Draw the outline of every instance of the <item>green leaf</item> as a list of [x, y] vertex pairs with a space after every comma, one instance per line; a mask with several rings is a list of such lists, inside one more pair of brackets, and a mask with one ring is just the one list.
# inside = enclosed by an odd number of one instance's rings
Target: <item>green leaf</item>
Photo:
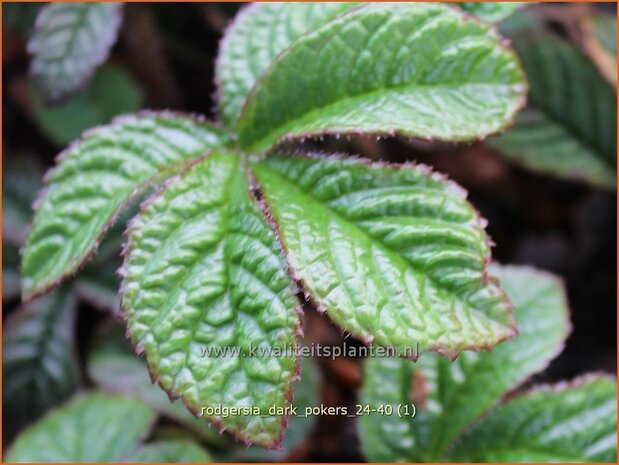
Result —
[[211, 461], [210, 456], [197, 444], [192, 441], [182, 440], [176, 440], [174, 441], [163, 441], [144, 445], [125, 462], [134, 463], [206, 463]]
[[466, 433], [457, 443], [450, 456], [458, 461], [475, 462], [510, 462], [514, 463], [531, 462], [545, 463], [552, 462], [617, 462], [617, 388], [615, 379], [596, 376], [586, 376], [575, 382], [537, 388], [527, 394], [516, 397], [489, 414]]
[[499, 22], [505, 19], [513, 13], [525, 3], [522, 2], [462, 2], [457, 5], [466, 12], [474, 15], [483, 20], [494, 23]]
[[398, 353], [414, 358], [416, 351], [434, 350], [454, 357], [466, 348], [487, 348], [516, 334], [509, 304], [493, 279], [488, 277], [485, 270], [489, 254], [488, 240], [477, 212], [466, 200], [463, 190], [422, 166], [394, 167], [347, 159], [304, 157], [268, 157], [252, 166], [279, 233], [293, 273], [320, 309], [342, 328], [362, 340], [395, 347]]
[[64, 406], [50, 413], [20, 435], [5, 458], [7, 462], [112, 462], [131, 452], [135, 447], [140, 439], [146, 435], [155, 419], [154, 412], [139, 400], [99, 393], [80, 395]]
[[276, 57], [303, 35], [321, 26], [333, 18], [359, 4], [356, 3], [338, 2], [331, 3], [306, 2], [304, 3], [254, 3], [243, 9], [226, 32], [220, 48], [215, 70], [218, 87], [218, 97], [219, 111], [223, 121], [229, 126], [233, 127], [241, 111], [243, 104], [255, 83]]
[[54, 293], [34, 301], [16, 310], [3, 325], [3, 404], [5, 408], [5, 418], [11, 418], [10, 427], [15, 429], [36, 418], [52, 406], [66, 399], [75, 389], [78, 379], [78, 371], [73, 344], [73, 337], [76, 301], [67, 289], [61, 289]]
[[515, 127], [506, 131], [501, 137], [488, 141], [508, 159], [531, 169], [567, 178], [582, 180], [599, 186], [616, 187], [616, 99], [614, 89], [604, 79], [590, 62], [575, 48], [562, 40], [549, 35], [536, 34], [518, 38], [514, 42], [527, 74], [531, 88], [528, 108], [517, 116]]
[[499, 401], [502, 396], [542, 369], [560, 352], [569, 331], [568, 310], [562, 285], [554, 276], [525, 267], [493, 267], [491, 271], [499, 276], [501, 285], [515, 305], [515, 314], [520, 334], [515, 339], [498, 345], [489, 353], [463, 352], [454, 363], [430, 353], [423, 355], [416, 365], [404, 360], [381, 358], [368, 359], [364, 366], [364, 383], [360, 403], [370, 405], [415, 403], [418, 409], [414, 419], [396, 416], [362, 417], [360, 423], [361, 441], [365, 456], [372, 461], [434, 461], [443, 457], [450, 443], [471, 423]]
[[36, 123], [49, 138], [58, 145], [65, 145], [77, 138], [88, 129], [108, 122], [114, 117], [120, 114], [137, 112], [141, 108], [142, 96], [140, 89], [121, 67], [113, 65], [104, 65], [95, 75], [92, 81], [69, 101], [60, 105], [48, 106], [41, 101], [34, 91], [31, 92]]
[[52, 3], [43, 7], [38, 14], [34, 31], [27, 50], [32, 54], [31, 71], [35, 84], [43, 97], [50, 102], [57, 102], [65, 98], [85, 84], [96, 68], [105, 61], [115, 40], [121, 20], [122, 4], [118, 3]]
[[228, 439], [220, 434], [207, 422], [201, 418], [197, 418], [189, 412], [182, 402], [173, 403], [159, 387], [152, 384], [145, 361], [142, 357], [134, 355], [131, 350], [131, 346], [124, 333], [124, 329], [119, 326], [109, 326], [100, 330], [97, 334], [88, 358], [88, 372], [90, 377], [96, 384], [98, 388], [106, 391], [140, 399], [149, 405], [156, 411], [177, 421], [198, 434], [201, 440], [217, 446], [230, 446]]
[[149, 182], [159, 179], [179, 169], [190, 160], [228, 143], [227, 137], [218, 129], [205, 122], [186, 116], [164, 113], [145, 113], [135, 116], [127, 116], [116, 119], [111, 125], [92, 130], [86, 133], [80, 142], [72, 145], [60, 155], [58, 165], [45, 177], [48, 185], [39, 202], [32, 227], [24, 248], [22, 267], [24, 298], [30, 298], [53, 287], [77, 270], [91, 255], [118, 214]]
[[[132, 341], [139, 352], [144, 351], [153, 378], [173, 397], [180, 397], [192, 412], [199, 415], [204, 407], [259, 407], [264, 417], [253, 414], [229, 415], [205, 415], [210, 421], [245, 441], [271, 447], [279, 446], [286, 417], [267, 415], [270, 406], [285, 406], [291, 394], [291, 383], [297, 370], [294, 354], [251, 354], [252, 347], [281, 351], [291, 346], [299, 324], [293, 285], [285, 271], [275, 235], [250, 197], [243, 162], [233, 153], [217, 153], [203, 159], [185, 172], [169, 181], [159, 193], [153, 196], [130, 227], [127, 256], [124, 267], [122, 304]], [[209, 357], [206, 351], [227, 348], [241, 352], [213, 353]]]
[[268, 462], [285, 461], [288, 456], [307, 439], [312, 429], [316, 423], [317, 417], [313, 415], [304, 417], [306, 407], [318, 407], [320, 403], [320, 376], [316, 363], [312, 358], [304, 357], [301, 361], [301, 380], [295, 385], [294, 400], [293, 405], [297, 408], [298, 416], [290, 416], [281, 451], [266, 450], [255, 446], [239, 450], [233, 457], [236, 462]]
[[300, 38], [265, 71], [247, 101], [237, 127], [241, 146], [248, 151], [264, 151], [283, 138], [342, 133], [400, 134], [405, 136], [454, 141], [476, 140], [503, 129], [523, 103], [526, 87], [522, 72], [514, 54], [502, 44], [501, 38], [490, 26], [465, 18], [463, 13], [440, 4], [414, 3], [368, 4], [345, 14], [313, 32]]

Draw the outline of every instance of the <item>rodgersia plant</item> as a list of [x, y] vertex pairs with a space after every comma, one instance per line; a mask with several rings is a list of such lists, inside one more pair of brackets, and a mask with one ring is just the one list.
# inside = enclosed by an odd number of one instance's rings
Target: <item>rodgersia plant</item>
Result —
[[[145, 355], [151, 376], [172, 399], [179, 398], [197, 415], [204, 406], [284, 406], [292, 400], [292, 382], [300, 375], [296, 356], [202, 357], [204, 346], [273, 349], [291, 346], [300, 333], [298, 295], [299, 291], [340, 328], [363, 341], [393, 348], [399, 354], [415, 343], [421, 351], [433, 351], [453, 359], [465, 350], [485, 350], [517, 334], [511, 303], [487, 268], [491, 253], [484, 222], [459, 186], [419, 164], [396, 166], [337, 156], [283, 151], [281, 142], [331, 134], [393, 136], [455, 142], [475, 141], [503, 131], [524, 104], [527, 85], [517, 57], [493, 27], [451, 6], [439, 4], [256, 4], [245, 9], [225, 34], [216, 66], [220, 123], [210, 123], [201, 117], [167, 112], [148, 112], [117, 118], [108, 126], [93, 129], [63, 152], [46, 180], [22, 254], [23, 296], [26, 301], [55, 287], [77, 271], [88, 260], [119, 213], [137, 196], [155, 188], [127, 229], [121, 290], [121, 311], [136, 352]], [[240, 416], [207, 418], [247, 442], [277, 448], [286, 424], [285, 416]]]

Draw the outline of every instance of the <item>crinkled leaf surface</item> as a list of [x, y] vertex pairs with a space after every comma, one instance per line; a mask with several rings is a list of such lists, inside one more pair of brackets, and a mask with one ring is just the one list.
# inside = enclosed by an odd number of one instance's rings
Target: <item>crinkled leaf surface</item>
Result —
[[489, 22], [497, 22], [501, 21], [509, 16], [522, 6], [524, 2], [462, 2], [457, 5], [468, 13], [473, 14], [482, 19]]
[[28, 44], [28, 50], [32, 54], [31, 71], [36, 86], [46, 100], [56, 102], [63, 99], [82, 86], [90, 78], [95, 68], [105, 61], [112, 46], [116, 39], [117, 31], [121, 21], [122, 3], [64, 3], [60, 2], [47, 4], [39, 12], [32, 38]]
[[304, 34], [312, 31], [336, 16], [354, 7], [358, 3], [344, 2], [285, 2], [283, 3], [253, 3], [239, 13], [225, 35], [221, 45], [216, 68], [216, 80], [219, 86], [218, 95], [219, 112], [224, 122], [233, 128], [244, 102], [258, 78], [277, 56]]
[[491, 270], [498, 275], [502, 287], [513, 301], [519, 330], [518, 337], [494, 347], [490, 353], [463, 352], [455, 363], [434, 354], [424, 354], [416, 364], [401, 359], [381, 358], [367, 359], [364, 368], [364, 384], [360, 402], [374, 405], [387, 404], [416, 403], [417, 413], [414, 419], [391, 416], [364, 417], [360, 419], [361, 443], [366, 457], [373, 461], [432, 461], [442, 458], [448, 446], [467, 426], [490, 408], [508, 391], [514, 388], [533, 374], [542, 370], [561, 350], [569, 329], [568, 312], [562, 285], [551, 275], [524, 267], [495, 267]]
[[[252, 355], [251, 346], [268, 350], [292, 344], [299, 323], [293, 286], [285, 271], [275, 235], [250, 197], [242, 161], [232, 153], [217, 153], [206, 158], [172, 181], [146, 206], [131, 227], [124, 273], [122, 303], [132, 340], [139, 351], [144, 351], [153, 377], [173, 396], [180, 396], [191, 411], [199, 413], [204, 406], [258, 406], [266, 416], [270, 406], [285, 406], [291, 395], [291, 383], [297, 367], [294, 356]], [[208, 419], [248, 442], [268, 446], [279, 446], [286, 417], [238, 415], [225, 418], [214, 416]], [[205, 356], [204, 350], [227, 348], [239, 349], [245, 355]]]
[[54, 293], [36, 300], [18, 309], [5, 322], [3, 333], [3, 400], [5, 419], [10, 419], [7, 426], [14, 429], [36, 418], [49, 408], [67, 398], [75, 388], [78, 380], [78, 373], [73, 344], [73, 336], [76, 301], [67, 289], [60, 289]]
[[485, 417], [466, 433], [457, 443], [450, 456], [457, 461], [476, 462], [537, 462], [541, 463], [558, 462], [617, 462], [617, 388], [615, 379], [593, 376], [589, 376], [570, 384], [566, 383], [551, 387], [538, 388], [527, 394], [514, 398]]
[[66, 405], [50, 413], [18, 437], [5, 458], [7, 462], [114, 462], [130, 452], [137, 446], [140, 439], [146, 435], [155, 419], [155, 413], [139, 400], [99, 393], [93, 393], [79, 396]]
[[487, 238], [477, 213], [466, 200], [462, 189], [432, 173], [424, 166], [389, 167], [357, 160], [319, 157], [271, 157], [263, 159], [252, 167], [279, 232], [293, 273], [313, 300], [342, 328], [363, 340], [394, 347], [404, 355], [415, 350], [433, 350], [454, 356], [464, 349], [489, 347], [514, 335], [515, 330], [509, 304], [494, 280], [488, 277], [485, 269], [489, 251]]
[[315, 407], [320, 405], [320, 375], [315, 360], [309, 357], [304, 357], [301, 361], [301, 379], [295, 384], [293, 405], [298, 409], [299, 416], [290, 416], [281, 451], [266, 450], [257, 446], [251, 446], [247, 448], [239, 448], [233, 452], [232, 458], [236, 461], [247, 462], [266, 462], [285, 461], [288, 456], [307, 439], [312, 429], [316, 423], [317, 417], [313, 415], [303, 417], [306, 407]]
[[107, 123], [114, 117], [120, 114], [132, 113], [138, 111], [142, 105], [142, 93], [139, 87], [123, 69], [115, 65], [107, 64], [99, 69], [88, 84], [68, 101], [59, 105], [50, 106], [45, 104], [33, 89], [31, 94], [34, 111], [34, 117], [39, 128], [54, 142], [60, 146], [65, 145], [80, 137], [82, 133], [90, 128]]
[[227, 139], [220, 130], [205, 122], [184, 115], [146, 113], [138, 115], [118, 118], [110, 125], [87, 132], [82, 140], [71, 146], [60, 156], [58, 164], [46, 177], [48, 185], [41, 197], [23, 253], [22, 271], [23, 279], [23, 294], [25, 299], [44, 292], [72, 273], [89, 257], [118, 213], [147, 182], [179, 169], [187, 161], [204, 154], [227, 143]]
[[376, 3], [354, 9], [313, 32], [300, 38], [264, 72], [246, 103], [237, 127], [241, 146], [250, 151], [264, 151], [283, 137], [335, 133], [399, 133], [406, 136], [455, 141], [474, 140], [502, 130], [523, 103], [526, 85], [515, 55], [503, 45], [499, 36], [489, 25], [479, 23], [453, 8], [441, 4], [413, 3], [381, 4]]
[[599, 73], [592, 63], [574, 47], [554, 36], [538, 34], [517, 38], [514, 43], [527, 74], [530, 85], [529, 106], [516, 118], [516, 125], [498, 138], [489, 141], [507, 158], [532, 169], [563, 177], [582, 180], [597, 185], [609, 187], [616, 187], [616, 98], [614, 89]]
[[156, 443], [146, 444], [139, 449], [125, 461], [132, 463], [207, 463], [211, 461], [210, 456], [199, 445], [192, 441], [184, 440], [175, 440], [173, 441], [161, 441]]
[[173, 403], [162, 390], [151, 382], [144, 358], [132, 354], [130, 342], [126, 339], [123, 328], [118, 325], [99, 329], [88, 359], [88, 372], [91, 379], [95, 382], [99, 389], [110, 392], [138, 398], [148, 404], [155, 410], [177, 421], [198, 434], [201, 440], [220, 446], [230, 445], [227, 437], [221, 435], [207, 422], [201, 418], [197, 418], [189, 412], [183, 403], [179, 401]]

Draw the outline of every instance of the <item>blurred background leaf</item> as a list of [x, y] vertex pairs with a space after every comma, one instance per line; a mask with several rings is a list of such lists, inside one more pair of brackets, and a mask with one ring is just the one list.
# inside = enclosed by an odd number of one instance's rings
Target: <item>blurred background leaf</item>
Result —
[[106, 60], [110, 49], [116, 40], [117, 33], [121, 20], [123, 3], [75, 2], [71, 3], [59, 2], [46, 3], [39, 11], [28, 45], [28, 50], [32, 55], [30, 68], [34, 83], [40, 97], [47, 103], [57, 103], [65, 99], [85, 84], [93, 74], [94, 69]]
[[4, 323], [3, 332], [3, 419], [5, 436], [11, 436], [21, 427], [41, 415], [50, 407], [66, 399], [76, 388], [79, 376], [76, 359], [73, 332], [75, 318], [76, 302], [75, 298], [65, 287], [25, 305], [13, 313]]
[[516, 36], [513, 43], [522, 61], [530, 86], [528, 107], [517, 115], [515, 126], [496, 138], [489, 140], [489, 144], [510, 160], [529, 168], [558, 176], [587, 182], [609, 188], [616, 188], [616, 99], [614, 89], [576, 47], [557, 37], [549, 34], [523, 35]]
[[37, 123], [46, 135], [59, 146], [66, 145], [80, 136], [86, 130], [107, 123], [115, 116], [126, 113], [132, 113], [141, 108], [142, 100], [142, 94], [139, 88], [129, 75], [119, 66], [108, 64], [98, 70], [90, 83], [70, 100], [66, 103], [58, 106], [46, 106], [34, 91], [30, 91]]

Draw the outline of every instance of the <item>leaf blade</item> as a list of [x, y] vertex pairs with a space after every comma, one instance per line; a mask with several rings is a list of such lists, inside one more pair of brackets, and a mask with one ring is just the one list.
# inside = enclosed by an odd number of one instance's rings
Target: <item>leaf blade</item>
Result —
[[10, 462], [112, 462], [131, 452], [138, 442], [148, 431], [155, 419], [154, 413], [140, 401], [107, 394], [92, 393], [75, 397], [71, 402], [49, 414], [19, 436], [9, 451], [6, 458]]
[[107, 3], [52, 3], [42, 8], [38, 14], [33, 34], [28, 44], [28, 50], [33, 56], [31, 71], [36, 85], [42, 95], [50, 102], [58, 102], [65, 98], [85, 84], [96, 68], [105, 61], [115, 40], [121, 20], [123, 4]]
[[489, 144], [507, 158], [534, 170], [567, 178], [580, 180], [611, 189], [616, 186], [616, 112], [615, 93], [611, 85], [605, 81], [592, 64], [576, 49], [560, 39], [550, 35], [538, 33], [532, 36], [516, 38], [513, 43], [521, 59], [530, 83], [529, 107], [516, 118], [516, 125], [496, 139], [489, 140]]
[[475, 425], [457, 442], [450, 456], [458, 461], [521, 462], [617, 462], [616, 435], [617, 428], [616, 417], [617, 406], [616, 401], [617, 394], [616, 380], [609, 377], [591, 375], [580, 378], [574, 382], [536, 388], [505, 403]]
[[[462, 13], [440, 4], [370, 4], [353, 10], [300, 39], [274, 62], [262, 76], [247, 101], [237, 126], [241, 146], [249, 152], [262, 152], [284, 137], [300, 137], [330, 133], [345, 133], [400, 134], [405, 136], [455, 141], [474, 140], [499, 131], [509, 122], [522, 104], [526, 87], [521, 71], [513, 53], [502, 45], [499, 36], [487, 26], [465, 18]], [[383, 56], [391, 58], [387, 63], [382, 60]], [[330, 80], [325, 82], [324, 76], [331, 76]]]
[[221, 117], [228, 126], [233, 127], [248, 94], [262, 73], [278, 55], [291, 45], [296, 39], [322, 25], [331, 19], [357, 5], [351, 2], [324, 3], [320, 2], [307, 2], [303, 3], [253, 3], [241, 11], [225, 34], [220, 49], [215, 69], [218, 86], [218, 104]]
[[[385, 359], [370, 359], [364, 365], [364, 385], [361, 398], [364, 403], [405, 403], [414, 398], [419, 407], [414, 420], [393, 417], [376, 419], [362, 418], [360, 428], [365, 455], [371, 460], [384, 461], [435, 461], [442, 458], [448, 446], [461, 431], [499, 400], [502, 395], [545, 367], [561, 350], [569, 330], [567, 307], [561, 286], [552, 275], [522, 267], [496, 267], [492, 270], [498, 276], [509, 297], [513, 300], [520, 333], [518, 337], [497, 346], [489, 353], [465, 352], [453, 363], [432, 354], [422, 355], [416, 366], [405, 360]], [[388, 432], [398, 429], [406, 432], [396, 438]], [[385, 387], [384, 379], [395, 380]]]
[[[258, 161], [252, 167], [288, 258], [293, 274], [322, 311], [326, 310], [331, 319], [345, 330], [367, 342], [374, 341], [382, 345], [395, 347], [400, 354], [415, 358], [415, 351], [434, 350], [455, 357], [463, 349], [490, 346], [515, 334], [509, 302], [485, 270], [489, 248], [482, 224], [460, 188], [433, 174], [425, 167], [413, 166], [394, 167], [334, 158], [270, 156]], [[437, 254], [437, 247], [445, 249], [442, 254]]]
[[46, 187], [37, 203], [33, 223], [24, 248], [22, 261], [23, 297], [28, 299], [45, 292], [73, 273], [89, 258], [118, 214], [144, 186], [196, 157], [228, 143], [228, 138], [222, 131], [198, 119], [169, 113], [141, 113], [136, 115], [117, 118], [111, 125], [88, 131], [79, 142], [70, 146], [59, 156], [57, 165], [46, 177]]
[[[269, 407], [286, 405], [297, 367], [295, 357], [285, 352], [281, 358], [269, 353], [252, 355], [250, 346], [280, 349], [291, 346], [298, 327], [297, 302], [290, 279], [285, 272], [274, 234], [251, 199], [241, 160], [233, 153], [216, 153], [207, 157], [173, 180], [146, 206], [131, 227], [129, 235], [129, 250], [123, 272], [122, 303], [131, 338], [138, 351], [144, 350], [152, 376], [159, 379], [159, 385], [173, 396], [180, 397], [196, 416], [204, 406], [260, 406], [262, 414], [267, 415]], [[245, 415], [227, 417], [214, 413], [208, 420], [236, 435], [247, 443], [256, 443], [268, 447], [278, 447], [286, 417]], [[223, 358], [204, 356], [200, 348], [222, 349], [227, 347], [247, 351], [248, 357], [228, 352]]]
[[6, 379], [3, 391], [3, 400], [7, 416], [12, 418], [10, 428], [18, 428], [31, 421], [51, 407], [65, 400], [77, 387], [79, 374], [73, 338], [76, 304], [76, 299], [68, 289], [60, 289], [55, 293], [36, 300], [19, 308], [5, 322], [3, 342], [3, 373]]

